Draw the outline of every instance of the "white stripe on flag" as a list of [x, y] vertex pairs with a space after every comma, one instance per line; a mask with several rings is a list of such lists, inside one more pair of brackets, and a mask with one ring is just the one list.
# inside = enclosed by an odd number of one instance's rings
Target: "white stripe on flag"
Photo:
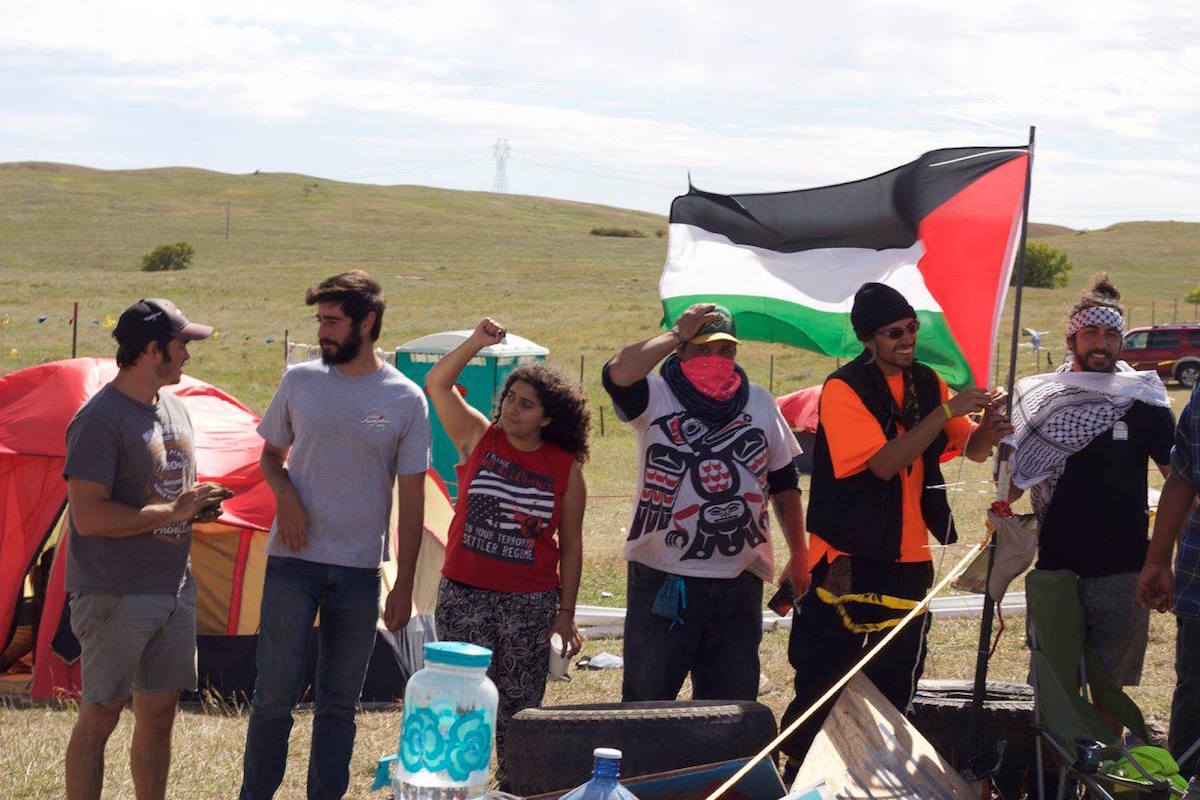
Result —
[[788, 253], [735, 244], [725, 236], [691, 225], [671, 223], [668, 258], [659, 284], [660, 296], [664, 299], [701, 294], [769, 297], [820, 311], [849, 314], [854, 294], [863, 283], [874, 281], [885, 283], [901, 292], [916, 310], [943, 312], [927, 288], [917, 265], [924, 251], [920, 241], [905, 249], [873, 250], [862, 248], [829, 248]]

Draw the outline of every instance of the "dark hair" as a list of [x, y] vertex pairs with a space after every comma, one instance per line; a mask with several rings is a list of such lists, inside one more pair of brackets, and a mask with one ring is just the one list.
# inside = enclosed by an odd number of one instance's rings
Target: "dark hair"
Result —
[[1068, 314], [1068, 320], [1081, 311], [1095, 307], [1110, 307], [1115, 309], [1123, 315], [1127, 312], [1120, 302], [1121, 295], [1111, 281], [1107, 273], [1097, 273], [1092, 279], [1090, 287], [1082, 293], [1074, 306]]
[[516, 368], [507, 378], [497, 401], [493, 422], [500, 421], [500, 405], [515, 381], [524, 381], [533, 387], [546, 415], [551, 420], [541, 431], [542, 439], [551, 443], [572, 454], [578, 462], [585, 463], [589, 453], [589, 435], [592, 424], [592, 414], [586, 394], [580, 384], [557, 369], [545, 364], [539, 363]]
[[376, 317], [370, 333], [371, 342], [377, 341], [380, 335], [385, 304], [380, 284], [367, 272], [360, 270], [352, 270], [327, 278], [316, 286], [306, 290], [305, 301], [308, 306], [324, 302], [337, 303], [354, 324], [358, 325], [369, 312], [375, 312]]
[[123, 341], [118, 338], [115, 329], [112, 334], [118, 343], [118, 347], [115, 358], [118, 368], [125, 369], [134, 366], [151, 342], [157, 342], [160, 351], [166, 360], [170, 358], [168, 346], [174, 336], [168, 333], [159, 338], [147, 337]]

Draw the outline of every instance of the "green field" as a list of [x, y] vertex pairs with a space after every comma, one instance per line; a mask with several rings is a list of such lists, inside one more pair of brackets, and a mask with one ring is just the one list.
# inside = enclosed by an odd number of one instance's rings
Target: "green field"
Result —
[[[551, 350], [550, 359], [578, 375], [582, 357], [585, 385], [605, 420], [602, 437], [598, 417], [591, 462], [586, 471], [591, 496], [585, 523], [585, 572], [580, 603], [624, 605], [624, 568], [619, 552], [629, 514], [635, 463], [632, 434], [616, 421], [599, 383], [599, 367], [621, 345], [652, 335], [658, 324], [657, 282], [666, 251], [664, 216], [542, 198], [397, 186], [366, 186], [288, 174], [225, 175], [191, 168], [109, 172], [51, 164], [9, 164], [0, 168], [0, 373], [71, 355], [71, 304], [79, 302], [78, 354], [111, 357], [110, 326], [125, 306], [143, 296], [169, 296], [193, 319], [216, 326], [215, 339], [193, 345], [189, 373], [221, 386], [261, 413], [269, 401], [283, 366], [282, 338], [312, 342], [316, 325], [302, 299], [305, 287], [349, 267], [369, 270], [383, 283], [389, 304], [380, 345], [388, 348], [429, 332], [472, 327], [485, 313]], [[1069, 285], [1061, 290], [1025, 290], [1022, 326], [1041, 330], [1057, 364], [1063, 353], [1060, 334], [1064, 313], [1093, 272], [1107, 270], [1124, 293], [1134, 324], [1195, 317], [1196, 309], [1179, 301], [1199, 279], [1200, 224], [1132, 221], [1093, 232], [1032, 225], [1031, 236], [1066, 251], [1076, 264]], [[37, 785], [13, 796], [38, 796], [52, 790], [70, 718], [60, 712], [1, 710], [0, 774], [23, 773]], [[817, 383], [835, 366], [831, 358], [777, 346], [746, 342], [739, 357], [753, 380], [772, 385], [777, 394]], [[1164, 720], [1173, 684], [1173, 622], [1161, 617], [1154, 624], [1144, 686], [1135, 694], [1150, 712]], [[934, 625], [927, 674], [933, 677], [968, 677], [973, 659], [975, 622]], [[977, 538], [990, 495], [987, 466], [950, 464], [946, 480], [961, 483], [950, 499], [966, 539]], [[210, 763], [240, 764], [242, 721], [202, 717], [187, 724]], [[789, 699], [784, 635], [774, 634], [764, 643], [764, 667], [772, 684], [762, 699], [779, 712]], [[141, 273], [140, 258], [158, 244], [187, 240], [197, 252], [191, 269], [172, 273]], [[551, 699], [562, 703], [618, 699], [620, 681], [603, 674], [552, 687]], [[1013, 614], [992, 667], [995, 676], [1016, 681], [1024, 677], [1023, 620]], [[356, 776], [394, 736], [396, 722], [371, 726], [370, 745], [355, 757]], [[8, 739], [31, 724], [45, 728], [48, 739], [35, 745]], [[637, 229], [642, 239], [590, 236], [596, 226]], [[1045, 369], [1034, 364], [1031, 349], [1019, 350], [1021, 375]], [[1006, 322], [999, 337], [1005, 374], [1011, 327]], [[935, 564], [948, 569], [962, 548], [937, 553]], [[208, 796], [210, 774], [196, 777], [197, 796]], [[620, 642], [596, 642], [587, 647], [619, 652]], [[120, 756], [109, 771], [117, 781], [125, 766]], [[1177, 412], [1186, 394], [1171, 385]], [[287, 785], [303, 786], [294, 768]]]

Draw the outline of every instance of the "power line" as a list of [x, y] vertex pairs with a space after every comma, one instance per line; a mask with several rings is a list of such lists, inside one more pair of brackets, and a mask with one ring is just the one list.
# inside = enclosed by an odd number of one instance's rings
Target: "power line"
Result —
[[676, 191], [681, 187], [677, 184], [672, 185], [630, 177], [612, 173], [606, 173], [546, 162], [525, 157], [517, 157], [516, 160], [522, 163], [527, 163], [549, 169], [588, 175], [606, 179], [635, 183]]

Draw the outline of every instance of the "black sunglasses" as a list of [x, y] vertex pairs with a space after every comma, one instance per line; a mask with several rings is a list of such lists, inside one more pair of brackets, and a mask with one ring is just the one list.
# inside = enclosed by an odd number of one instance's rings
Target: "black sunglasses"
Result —
[[893, 327], [879, 330], [877, 333], [886, 337], [892, 340], [898, 340], [907, 333], [915, 335], [919, 329], [920, 325], [919, 321], [915, 320], [904, 327]]

